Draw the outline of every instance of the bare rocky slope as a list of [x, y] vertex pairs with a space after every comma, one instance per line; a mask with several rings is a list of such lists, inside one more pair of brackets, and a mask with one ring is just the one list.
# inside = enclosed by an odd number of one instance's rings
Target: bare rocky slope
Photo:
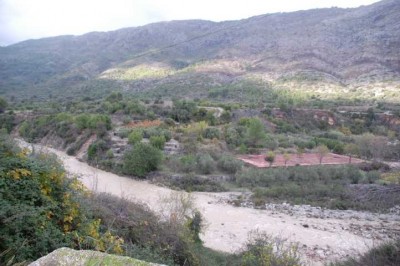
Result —
[[343, 9], [335, 8], [262, 15], [238, 21], [214, 22], [197, 20], [164, 22], [109, 32], [94, 32], [79, 36], [64, 36], [26, 41], [0, 49], [0, 93], [17, 96], [16, 89], [31, 93], [43, 93], [64, 94], [68, 91], [88, 92], [106, 87], [118, 88], [135, 92], [154, 89], [163, 92], [175, 84], [202, 90], [215, 86], [229, 85], [240, 80], [256, 77], [266, 80], [294, 79], [313, 79], [344, 84], [361, 81], [398, 79], [400, 72], [400, 21], [400, 0], [385, 0], [375, 4], [352, 9]]

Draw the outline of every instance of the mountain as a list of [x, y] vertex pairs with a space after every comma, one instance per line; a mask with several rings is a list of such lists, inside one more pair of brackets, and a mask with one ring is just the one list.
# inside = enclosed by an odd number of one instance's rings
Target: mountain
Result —
[[225, 90], [250, 87], [257, 89], [274, 86], [279, 82], [292, 81], [313, 81], [344, 86], [374, 82], [398, 82], [400, 75], [400, 0], [385, 0], [372, 5], [351, 9], [334, 8], [262, 15], [238, 21], [216, 22], [197, 20], [164, 22], [109, 32], [94, 32], [79, 36], [63, 36], [26, 41], [9, 46], [0, 48], [0, 94], [17, 96], [26, 95], [44, 97], [50, 93], [56, 95], [98, 93], [114, 89], [138, 93], [153, 93], [157, 95], [194, 91], [195, 96], [205, 96]]

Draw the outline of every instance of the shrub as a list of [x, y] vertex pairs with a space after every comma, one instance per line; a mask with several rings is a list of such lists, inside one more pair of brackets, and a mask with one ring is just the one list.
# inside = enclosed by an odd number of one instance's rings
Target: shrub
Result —
[[106, 142], [102, 140], [98, 140], [93, 143], [89, 145], [87, 155], [88, 155], [88, 159], [89, 161], [93, 161], [102, 157], [102, 154], [106, 152], [108, 150], [108, 146]]
[[378, 171], [370, 171], [365, 173], [365, 177], [363, 181], [365, 181], [362, 183], [367, 183], [372, 184], [376, 182], [381, 177], [381, 173]]
[[203, 133], [203, 137], [209, 139], [215, 139], [213, 138], [219, 139], [220, 137], [220, 130], [218, 128], [208, 127], [208, 129], [207, 127]]
[[331, 150], [336, 153], [343, 154], [345, 149], [344, 150], [345, 146], [344, 143], [338, 140], [326, 138], [315, 138], [314, 140], [316, 144], [320, 146], [323, 145], [327, 146], [329, 150]]
[[145, 205], [133, 202], [107, 194], [102, 193], [86, 199], [85, 203], [93, 214], [96, 219], [101, 219], [104, 228], [108, 228], [124, 239], [125, 245], [126, 255], [140, 259], [170, 265], [174, 265], [174, 259], [181, 258], [185, 252], [181, 252], [189, 247], [178, 235], [178, 231], [167, 228], [166, 224], [161, 222], [157, 216]]
[[197, 156], [197, 171], [202, 174], [211, 174], [215, 168], [215, 163], [212, 157], [208, 154], [202, 154]]
[[286, 240], [271, 236], [263, 232], [256, 231], [252, 231], [249, 235], [249, 239], [244, 248], [240, 253], [241, 261], [241, 265], [246, 266], [254, 266], [275, 265], [296, 266], [303, 265], [300, 259], [300, 255], [297, 246], [293, 244], [287, 242]]
[[229, 155], [222, 155], [218, 161], [218, 168], [221, 170], [230, 174], [234, 174], [240, 170], [242, 168], [243, 164], [241, 161]]
[[348, 177], [351, 181], [352, 184], [358, 184], [359, 182], [359, 181], [363, 179], [363, 173], [356, 168], [354, 167], [349, 167], [348, 170]]
[[162, 135], [160, 136], [151, 136], [149, 140], [151, 145], [154, 147], [155, 147], [160, 150], [163, 150], [164, 148], [164, 147], [166, 140], [164, 136]]
[[167, 184], [171, 186], [173, 188], [177, 188], [182, 189], [189, 192], [197, 191], [208, 192], [219, 192], [226, 191], [226, 190], [220, 183], [210, 179], [197, 176], [193, 174], [189, 174], [181, 178], [174, 179], [167, 181]]
[[[365, 174], [355, 166], [351, 165], [343, 166], [320, 166], [300, 167], [278, 168], [259, 169], [249, 168], [244, 168], [236, 174], [236, 183], [238, 186], [250, 188], [254, 190], [253, 201], [270, 200], [281, 202], [288, 201], [294, 204], [308, 204], [336, 209], [340, 201], [340, 208], [353, 208], [373, 210], [368, 202], [361, 202], [356, 199], [353, 192], [349, 190], [353, 183], [358, 183], [362, 180], [365, 180]], [[384, 208], [391, 207], [398, 201], [393, 201]]]
[[180, 123], [185, 123], [189, 122], [197, 111], [197, 107], [196, 103], [192, 101], [180, 100], [174, 102], [174, 106], [171, 112], [171, 118]]
[[146, 138], [150, 138], [153, 136], [164, 136], [166, 141], [168, 141], [171, 139], [172, 135], [170, 131], [166, 129], [164, 129], [160, 127], [151, 127], [149, 128], [143, 129], [143, 137]]
[[362, 170], [367, 172], [372, 171], [377, 171], [386, 172], [390, 170], [390, 166], [389, 165], [382, 162], [374, 161], [370, 162], [366, 162], [359, 164], [359, 168]]
[[270, 135], [266, 135], [265, 142], [265, 146], [267, 149], [274, 150], [278, 147], [278, 141], [276, 140], [272, 137]]
[[196, 165], [197, 165], [195, 156], [191, 155], [187, 155], [180, 158], [181, 171], [185, 172], [187, 173], [192, 172], [196, 170]]
[[162, 154], [160, 150], [150, 145], [143, 143], [138, 143], [133, 146], [133, 148], [125, 153], [124, 157], [123, 170], [125, 174], [134, 175], [142, 178], [146, 176], [147, 173], [157, 170], [160, 165], [162, 161]]
[[53, 156], [42, 154], [32, 154], [28, 156], [27, 151], [22, 151], [15, 147], [10, 140], [0, 136], [0, 225], [0, 264], [4, 265], [33, 260], [63, 246], [74, 248], [82, 247], [103, 251], [107, 250], [118, 253], [122, 251], [120, 240], [109, 232], [102, 234], [99, 229], [100, 221], [91, 219], [85, 209], [81, 207], [79, 200], [86, 195], [86, 191], [81, 183], [73, 179], [67, 179], [63, 168]]
[[141, 142], [143, 138], [143, 134], [142, 130], [138, 129], [134, 130], [128, 135], [128, 141], [129, 143], [134, 145], [135, 144]]
[[0, 117], [0, 129], [4, 129], [9, 133], [11, 132], [15, 125], [16, 124], [14, 115], [12, 114], [1, 114]]
[[95, 130], [101, 128], [103, 125], [106, 131], [111, 129], [111, 121], [110, 117], [106, 115], [92, 114], [93, 115], [86, 114], [82, 114], [75, 117], [74, 121], [76, 125], [80, 130], [87, 129]]
[[3, 113], [6, 109], [8, 105], [7, 101], [3, 98], [1, 96], [0, 98], [0, 113]]
[[228, 127], [225, 131], [224, 137], [227, 144], [232, 148], [239, 146], [242, 142], [242, 140], [239, 134], [235, 128], [233, 127]]

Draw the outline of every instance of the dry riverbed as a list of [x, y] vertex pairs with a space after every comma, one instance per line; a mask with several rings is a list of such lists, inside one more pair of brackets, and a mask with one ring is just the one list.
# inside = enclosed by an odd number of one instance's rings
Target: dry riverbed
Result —
[[[396, 210], [390, 214], [375, 214], [366, 212], [325, 210], [308, 206], [292, 206], [288, 204], [269, 204], [262, 210], [246, 207], [234, 207], [229, 201], [239, 195], [234, 193], [199, 193], [192, 193], [195, 199], [196, 206], [202, 213], [206, 221], [207, 225], [201, 237], [207, 247], [217, 250], [228, 252], [238, 251], [246, 242], [249, 232], [256, 229], [263, 231], [275, 236], [280, 236], [298, 244], [307, 265], [321, 265], [325, 262], [343, 258], [361, 253], [385, 240], [392, 239], [400, 235], [400, 216]], [[75, 175], [91, 190], [99, 192], [105, 192], [134, 201], [146, 202], [156, 212], [160, 197], [169, 196], [172, 190], [154, 185], [146, 181], [141, 181], [107, 172], [97, 169], [63, 152], [41, 146], [35, 145], [36, 150], [55, 153], [64, 164], [65, 168], [70, 174]], [[20, 141], [20, 144], [30, 148], [31, 144]]]

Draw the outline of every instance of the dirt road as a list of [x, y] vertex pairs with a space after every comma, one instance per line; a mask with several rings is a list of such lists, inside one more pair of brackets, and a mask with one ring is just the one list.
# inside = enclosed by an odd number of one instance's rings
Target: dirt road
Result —
[[[230, 193], [192, 193], [195, 197], [195, 204], [202, 213], [206, 220], [208, 225], [202, 237], [205, 246], [218, 250], [228, 252], [234, 252], [241, 248], [246, 241], [249, 231], [256, 229], [265, 231], [273, 235], [277, 235], [287, 238], [293, 242], [298, 242], [303, 255], [309, 265], [319, 265], [329, 260], [351, 256], [364, 251], [383, 240], [393, 236], [393, 232], [400, 232], [400, 217], [395, 215], [378, 215], [366, 213], [356, 212], [352, 216], [345, 219], [331, 218], [316, 218], [308, 213], [301, 214], [297, 213], [291, 215], [287, 213], [274, 210], [259, 210], [242, 207], [235, 207], [225, 202]], [[145, 181], [140, 181], [103, 171], [95, 168], [70, 156], [63, 152], [48, 148], [38, 146], [34, 149], [54, 153], [60, 158], [68, 172], [77, 176], [89, 189], [100, 192], [106, 192], [135, 201], [141, 201], [146, 203], [154, 210], [158, 212], [157, 208], [160, 196], [165, 196], [171, 194], [172, 190], [156, 186]]]

